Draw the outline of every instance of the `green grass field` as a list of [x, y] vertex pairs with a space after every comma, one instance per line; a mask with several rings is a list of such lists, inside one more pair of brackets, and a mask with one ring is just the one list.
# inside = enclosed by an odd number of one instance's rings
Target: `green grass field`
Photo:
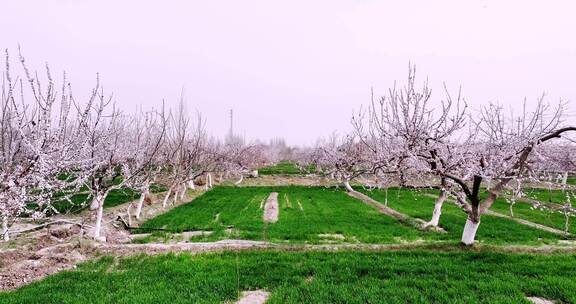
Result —
[[[139, 232], [149, 232], [159, 228], [171, 232], [206, 230], [215, 232], [210, 236], [200, 236], [194, 241], [202, 241], [235, 238], [257, 240], [268, 240], [273, 242], [314, 243], [336, 242], [355, 243], [398, 243], [415, 240], [459, 242], [466, 218], [465, 214], [455, 206], [446, 203], [440, 225], [448, 232], [419, 231], [379, 212], [372, 207], [346, 195], [341, 189], [319, 187], [285, 186], [283, 187], [217, 187], [187, 204], [182, 205], [145, 222]], [[483, 216], [477, 239], [481, 242], [493, 244], [524, 244], [555, 243], [563, 237], [522, 225], [510, 220], [489, 216]], [[434, 199], [413, 190], [389, 190], [389, 206], [408, 215], [428, 220], [431, 215]], [[264, 200], [272, 191], [279, 192], [280, 215], [278, 223], [265, 225], [262, 219], [263, 209], [259, 208]], [[141, 242], [156, 241], [167, 238], [164, 233], [157, 233]], [[383, 203], [383, 191], [376, 190], [366, 193]], [[344, 236], [326, 236], [326, 234], [335, 234]]]
[[[271, 250], [231, 251], [221, 253], [187, 254], [150, 256], [142, 255], [129, 258], [105, 257], [82, 264], [74, 271], [64, 271], [11, 292], [0, 292], [0, 303], [233, 303], [242, 291], [264, 289], [272, 293], [267, 303], [528, 303], [526, 296], [536, 296], [562, 303], [576, 303], [576, 254], [528, 254], [496, 252], [498, 247], [487, 246], [472, 248], [461, 247], [459, 243], [466, 216], [464, 212], [449, 202], [445, 202], [440, 224], [447, 232], [421, 231], [406, 225], [349, 196], [340, 188], [295, 186], [257, 187], [218, 186], [193, 200], [145, 222], [139, 232], [157, 231], [139, 242], [178, 241], [177, 231], [212, 230], [213, 235], [196, 237], [191, 241], [212, 241], [222, 239], [266, 240], [282, 244], [362, 243], [396, 244], [406, 242], [431, 242], [423, 249], [382, 251], [352, 250], [335, 252], [305, 251], [299, 246], [292, 251]], [[523, 225], [508, 219], [484, 215], [476, 237], [479, 243], [502, 246], [555, 244], [563, 237]], [[390, 188], [388, 192], [388, 205], [401, 212], [426, 221], [430, 219], [435, 198], [424, 195], [435, 191]], [[530, 209], [528, 204], [519, 202], [515, 207], [515, 216], [558, 228], [559, 215]], [[279, 221], [273, 224], [263, 223], [263, 203], [271, 192], [279, 192]], [[385, 198], [384, 190], [358, 189], [382, 203]], [[132, 199], [133, 192], [110, 195], [111, 204]], [[500, 198], [493, 206], [494, 211], [508, 214], [508, 204]]]
[[381, 252], [285, 252], [269, 251], [233, 252], [193, 255], [188, 254], [151, 256], [138, 256], [117, 261], [110, 257], [80, 265], [77, 270], [62, 272], [14, 291], [0, 294], [0, 302], [8, 304], [28, 303], [231, 303], [237, 299], [239, 291], [264, 289], [272, 293], [268, 303], [528, 303], [525, 296], [536, 296], [564, 303], [576, 303], [576, 255], [539, 255], [481, 252], [438, 252], [414, 250]]
[[286, 161], [282, 161], [274, 165], [261, 168], [258, 171], [260, 175], [297, 175], [306, 174], [314, 171], [315, 167], [311, 165], [307, 168], [300, 168], [295, 164], [291, 162]]
[[[548, 242], [553, 242], [564, 237], [556, 235], [520, 224], [513, 221], [493, 216], [483, 215], [481, 221], [476, 237], [479, 242], [499, 244], [512, 244]], [[390, 207], [408, 215], [428, 221], [431, 219], [435, 198], [424, 195], [426, 193], [433, 193], [436, 191], [424, 190], [413, 190], [392, 188], [388, 190], [388, 204]], [[456, 241], [460, 239], [466, 219], [466, 214], [458, 207], [448, 202], [445, 202], [442, 209], [442, 214], [440, 220], [440, 226], [446, 230], [447, 234], [446, 238]], [[358, 190], [381, 202], [385, 202], [385, 191], [376, 189], [371, 191], [360, 189]]]
[[[141, 228], [164, 228], [173, 232], [200, 230], [211, 230], [215, 233], [207, 238], [200, 238], [198, 240], [235, 238], [281, 242], [289, 241], [300, 243], [304, 242], [319, 243], [323, 238], [318, 234], [343, 234], [345, 242], [382, 243], [398, 242], [402, 240], [413, 240], [424, 237], [428, 234], [403, 225], [391, 218], [380, 214], [376, 210], [349, 196], [340, 190], [320, 187], [286, 186], [282, 187], [217, 187], [197, 198], [192, 202], [175, 208], [144, 223]], [[262, 218], [263, 214], [262, 203], [272, 191], [278, 192], [280, 209], [278, 223], [265, 225]], [[226, 233], [226, 228], [233, 228], [235, 232], [231, 235]]]

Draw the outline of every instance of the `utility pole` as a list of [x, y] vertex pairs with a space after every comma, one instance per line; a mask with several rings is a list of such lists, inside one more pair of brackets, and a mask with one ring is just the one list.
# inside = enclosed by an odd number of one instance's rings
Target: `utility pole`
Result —
[[233, 109], [230, 109], [230, 123], [229, 136], [230, 140], [233, 140], [234, 133], [233, 132]]

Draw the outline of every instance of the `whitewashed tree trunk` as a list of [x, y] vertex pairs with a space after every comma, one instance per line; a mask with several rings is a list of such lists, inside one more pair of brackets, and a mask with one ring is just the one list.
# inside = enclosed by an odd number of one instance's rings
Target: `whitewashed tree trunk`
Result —
[[185, 197], [187, 186], [186, 188], [186, 184], [182, 184], [182, 189], [180, 195], [180, 200], [182, 200], [183, 201]]
[[190, 180], [189, 182], [188, 180], [188, 187], [193, 190], [195, 190], [195, 187], [194, 180]]
[[127, 223], [130, 228], [132, 226], [131, 217], [131, 208], [133, 207], [132, 203], [129, 203], [128, 205], [126, 215], [127, 213]]
[[173, 201], [172, 201], [173, 203], [171, 204], [175, 205], [177, 204], [178, 194], [179, 196], [178, 188], [176, 188], [174, 192]]
[[209, 188], [212, 188], [213, 186], [212, 176], [211, 173], [208, 173], [207, 177], [208, 181]]
[[567, 184], [568, 176], [568, 172], [564, 172], [562, 178], [562, 185], [566, 185]]
[[205, 190], [209, 190], [211, 186], [210, 183], [210, 177], [211, 177], [210, 173], [206, 173], [205, 176]]
[[481, 222], [474, 222], [468, 218], [466, 222], [462, 236], [462, 243], [466, 245], [473, 245], [475, 240], [475, 236], [480, 223]]
[[436, 200], [431, 220], [424, 226], [427, 226], [438, 227], [440, 218], [441, 217], [442, 209], [443, 204], [447, 197], [447, 195], [445, 191], [441, 191], [441, 192], [437, 200]]
[[565, 235], [567, 235], [569, 234], [570, 222], [570, 216], [569, 209], [570, 211], [572, 204], [571, 206], [570, 202], [567, 202], [564, 207], [565, 225], [564, 229]]
[[141, 212], [146, 196], [149, 195], [149, 189], [147, 186], [142, 193], [138, 202], [138, 203], [135, 214], [135, 218], [139, 220], [140, 218]]
[[2, 232], [3, 240], [6, 242], [8, 242], [10, 238], [9, 235], [8, 221], [8, 217], [6, 216], [4, 216], [2, 220]]
[[103, 212], [103, 205], [100, 205], [97, 210], [97, 215], [94, 233], [94, 239], [97, 241], [104, 241], [105, 243], [105, 238], [102, 238], [101, 235], [101, 231]]
[[102, 194], [98, 193], [97, 192], [94, 196], [93, 200], [91, 202], [90, 206], [90, 210], [96, 210], [100, 206]]
[[343, 184], [345, 188], [348, 192], [354, 192], [354, 190], [351, 186], [349, 182], [349, 180], [347, 177], [345, 180], [344, 178]]
[[94, 199], [91, 206], [97, 206], [97, 215], [96, 222], [94, 230], [94, 240], [104, 242], [106, 242], [106, 237], [101, 235], [101, 231], [103, 216], [104, 202], [108, 194], [108, 190], [102, 194], [97, 194]]
[[166, 208], [169, 198], [172, 193], [172, 187], [170, 187], [165, 195], [164, 199], [163, 200], [162, 207], [165, 208]]
[[243, 175], [241, 175], [239, 180], [235, 182], [235, 185], [238, 185], [242, 183], [243, 179]]

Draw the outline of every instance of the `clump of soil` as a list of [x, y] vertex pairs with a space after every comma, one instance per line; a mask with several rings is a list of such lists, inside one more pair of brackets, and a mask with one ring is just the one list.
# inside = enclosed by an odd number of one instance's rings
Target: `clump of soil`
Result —
[[262, 304], [266, 302], [270, 295], [270, 293], [264, 290], [255, 290], [253, 291], [246, 291], [242, 292], [241, 298], [235, 303], [237, 304]]

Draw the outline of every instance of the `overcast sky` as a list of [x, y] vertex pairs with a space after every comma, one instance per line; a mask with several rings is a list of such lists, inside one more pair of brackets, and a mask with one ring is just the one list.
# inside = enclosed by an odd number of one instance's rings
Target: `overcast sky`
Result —
[[199, 110], [207, 118], [210, 134], [221, 136], [227, 132], [229, 108], [235, 110], [235, 129], [250, 138], [284, 137], [290, 144], [309, 144], [335, 130], [346, 131], [352, 111], [369, 102], [371, 86], [377, 94], [384, 93], [394, 80], [401, 82], [406, 78], [409, 61], [416, 64], [420, 80], [428, 79], [434, 90], [433, 99], [441, 98], [443, 81], [455, 92], [459, 85], [472, 108], [493, 100], [513, 107], [520, 104], [525, 96], [531, 103], [545, 91], [550, 102], [569, 99], [571, 119], [576, 119], [576, 1], [494, 1], [490, 0], [452, 1], [312, 1], [236, 1], [159, 1], [5, 0], [0, 7], [0, 47], [9, 49], [15, 56], [19, 43], [27, 60], [37, 69], [48, 61], [54, 73], [66, 70], [77, 97], [87, 96], [98, 71], [107, 92], [113, 92], [117, 103], [128, 112], [140, 104], [146, 107], [158, 106], [164, 98], [168, 104], [175, 104], [184, 87], [189, 111]]

